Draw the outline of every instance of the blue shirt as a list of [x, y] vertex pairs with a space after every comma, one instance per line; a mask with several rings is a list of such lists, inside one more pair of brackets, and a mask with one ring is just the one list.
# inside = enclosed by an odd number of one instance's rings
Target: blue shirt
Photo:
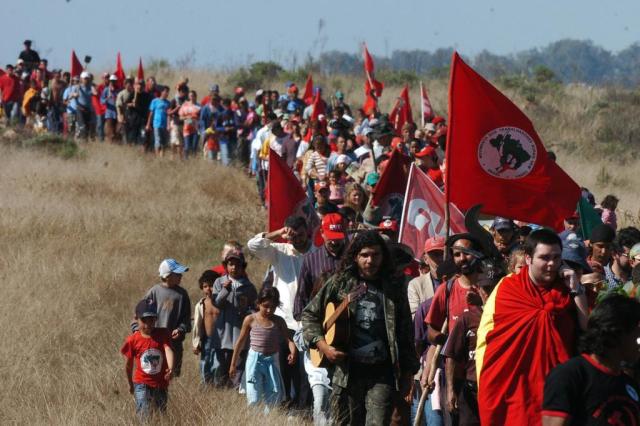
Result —
[[117, 119], [116, 102], [116, 98], [118, 93], [117, 89], [112, 89], [109, 87], [107, 87], [103, 90], [100, 101], [104, 105], [106, 106], [105, 119]]
[[153, 128], [166, 128], [167, 124], [167, 113], [170, 103], [167, 99], [155, 98], [151, 103], [149, 107], [149, 111], [153, 114]]
[[77, 92], [77, 86], [70, 86], [65, 89], [63, 96], [63, 100], [67, 102], [66, 109], [66, 113], [71, 114], [75, 114], [77, 109], [77, 102], [75, 97], [71, 98], [72, 94]]

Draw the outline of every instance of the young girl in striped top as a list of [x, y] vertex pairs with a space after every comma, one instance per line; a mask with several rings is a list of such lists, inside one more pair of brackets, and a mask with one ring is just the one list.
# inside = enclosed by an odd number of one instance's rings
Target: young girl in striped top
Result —
[[274, 315], [275, 310], [280, 304], [279, 293], [277, 288], [262, 288], [256, 302], [259, 312], [249, 315], [244, 319], [239, 337], [235, 345], [229, 371], [230, 378], [236, 374], [236, 367], [238, 360], [239, 349], [244, 347], [248, 337], [250, 340], [250, 347], [245, 368], [247, 401], [250, 406], [263, 402], [268, 407], [276, 405], [284, 399], [284, 387], [279, 366], [279, 343], [282, 338], [287, 340], [290, 354], [287, 359], [289, 364], [293, 365], [297, 357], [297, 348], [289, 336], [285, 321], [279, 316]]

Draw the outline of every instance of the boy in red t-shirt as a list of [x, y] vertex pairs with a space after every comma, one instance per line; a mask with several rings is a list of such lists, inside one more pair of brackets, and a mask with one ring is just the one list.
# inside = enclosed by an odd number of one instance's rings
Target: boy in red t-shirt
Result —
[[[142, 421], [149, 416], [151, 409], [157, 409], [161, 412], [165, 412], [168, 396], [167, 389], [172, 376], [172, 372], [174, 364], [174, 354], [171, 348], [171, 336], [166, 329], [154, 328], [157, 316], [157, 306], [150, 300], [142, 300], [136, 307], [136, 317], [138, 324], [138, 330], [127, 337], [121, 349], [121, 353], [126, 357], [126, 372], [129, 385], [129, 392], [134, 395], [136, 403], [136, 412]], [[135, 372], [133, 367], [135, 361]]]

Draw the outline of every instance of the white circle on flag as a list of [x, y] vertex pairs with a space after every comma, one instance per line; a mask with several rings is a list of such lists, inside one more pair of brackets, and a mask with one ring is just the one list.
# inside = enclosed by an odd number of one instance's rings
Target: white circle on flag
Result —
[[527, 176], [531, 171], [535, 164], [537, 156], [537, 150], [535, 142], [531, 136], [522, 129], [514, 127], [501, 127], [492, 130], [483, 136], [479, 144], [477, 154], [479, 162], [484, 171], [492, 176], [504, 179], [518, 179]]

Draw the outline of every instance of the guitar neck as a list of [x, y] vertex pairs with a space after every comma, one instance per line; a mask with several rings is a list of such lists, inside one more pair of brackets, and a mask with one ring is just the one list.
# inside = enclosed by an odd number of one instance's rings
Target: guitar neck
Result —
[[350, 299], [349, 294], [340, 304], [326, 322], [325, 327], [325, 329], [331, 328], [346, 309], [347, 309], [350, 302]]

